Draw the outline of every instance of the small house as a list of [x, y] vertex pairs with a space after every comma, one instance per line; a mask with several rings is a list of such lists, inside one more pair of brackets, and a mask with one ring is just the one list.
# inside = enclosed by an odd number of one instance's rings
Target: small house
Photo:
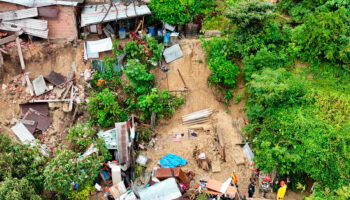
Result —
[[22, 29], [26, 35], [47, 39], [53, 39], [74, 40], [78, 38], [77, 9], [78, 4], [83, 3], [85, 0], [0, 0], [0, 32], [9, 31], [15, 32]]

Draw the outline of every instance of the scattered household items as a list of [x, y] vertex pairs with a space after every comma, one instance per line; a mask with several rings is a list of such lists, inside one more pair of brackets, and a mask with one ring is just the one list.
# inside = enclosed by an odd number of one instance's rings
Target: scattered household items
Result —
[[198, 149], [198, 145], [197, 147], [196, 145], [193, 151], [193, 156], [197, 163], [199, 167], [203, 169], [204, 170], [208, 171], [209, 170], [211, 166], [211, 162], [209, 158], [207, 156], [203, 149]]
[[[205, 185], [205, 189], [202, 189], [202, 192], [209, 194], [215, 195], [219, 195], [226, 194], [231, 198], [239, 199], [238, 198], [237, 188], [229, 185], [227, 185], [227, 183], [230, 179], [228, 181], [227, 180], [225, 185], [222, 183], [214, 179], [208, 179], [207, 183]], [[220, 192], [221, 189], [221, 191], [225, 190], [225, 192]]]
[[164, 168], [167, 167], [174, 168], [179, 166], [183, 166], [187, 164], [187, 161], [179, 156], [178, 156], [174, 154], [169, 153], [161, 159], [160, 160], [160, 166]]
[[140, 190], [138, 193], [140, 200], [172, 200], [181, 197], [182, 195], [178, 187], [178, 185], [175, 179], [176, 178], [169, 178], [167, 179], [162, 181], [144, 189]]
[[121, 177], [121, 170], [120, 166], [116, 165], [117, 166], [113, 166], [112, 169], [112, 179], [113, 185], [114, 185], [120, 182], [122, 178]]
[[136, 163], [143, 165], [146, 165], [148, 160], [147, 156], [140, 154], [139, 154], [136, 160]]
[[88, 5], [84, 6], [82, 11], [81, 14], [81, 27], [94, 24], [100, 24], [100, 23], [120, 20], [142, 16], [151, 14], [151, 12], [147, 5], [137, 5], [133, 2], [128, 5], [125, 5], [121, 2], [116, 2], [110, 4]]
[[172, 46], [168, 48], [167, 48], [163, 51], [163, 55], [165, 59], [166, 63], [169, 63], [177, 59], [182, 57], [183, 55], [183, 53], [181, 49], [179, 44], [176, 44]]
[[183, 183], [188, 187], [190, 186], [190, 182], [193, 178], [194, 177], [194, 173], [191, 171], [186, 173], [182, 171], [180, 167], [175, 167], [177, 168], [161, 168], [157, 169], [155, 173], [155, 177], [161, 181], [168, 178], [174, 177], [178, 180]]
[[197, 111], [187, 115], [182, 116], [182, 121], [184, 125], [190, 125], [203, 123], [208, 121], [210, 116], [212, 113], [212, 109], [206, 109], [198, 111]]

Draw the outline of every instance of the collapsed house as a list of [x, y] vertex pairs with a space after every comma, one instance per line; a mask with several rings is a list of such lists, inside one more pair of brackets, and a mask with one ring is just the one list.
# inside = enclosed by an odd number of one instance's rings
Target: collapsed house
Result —
[[0, 31], [7, 31], [16, 32], [22, 29], [26, 35], [47, 39], [57, 39], [74, 40], [78, 38], [78, 27], [76, 18], [77, 10], [77, 5], [84, 2], [84, 0], [62, 0], [60, 1], [52, 0], [0, 0]]

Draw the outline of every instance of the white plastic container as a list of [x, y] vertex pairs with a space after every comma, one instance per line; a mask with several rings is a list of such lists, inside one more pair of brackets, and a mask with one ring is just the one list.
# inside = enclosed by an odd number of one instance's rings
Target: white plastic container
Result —
[[120, 166], [113, 166], [112, 169], [112, 179], [113, 185], [117, 184], [122, 181], [121, 178], [121, 170]]

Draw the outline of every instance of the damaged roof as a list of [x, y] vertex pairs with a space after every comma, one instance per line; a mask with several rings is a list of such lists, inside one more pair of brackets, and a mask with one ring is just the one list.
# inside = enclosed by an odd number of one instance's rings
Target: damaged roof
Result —
[[137, 5], [134, 3], [130, 3], [129, 5], [125, 5], [121, 2], [116, 2], [118, 3], [113, 3], [111, 8], [111, 4], [88, 5], [84, 6], [84, 7], [81, 14], [81, 26], [83, 27], [89, 25], [102, 23], [100, 22], [106, 22], [124, 19], [132, 18], [134, 17], [147, 15], [151, 14], [151, 12], [147, 5]]
[[54, 5], [62, 5], [73, 6], [77, 6], [78, 3], [82, 3], [85, 1], [83, 0], [0, 0], [0, 2], [4, 2], [16, 4], [28, 7], [38, 7]]

